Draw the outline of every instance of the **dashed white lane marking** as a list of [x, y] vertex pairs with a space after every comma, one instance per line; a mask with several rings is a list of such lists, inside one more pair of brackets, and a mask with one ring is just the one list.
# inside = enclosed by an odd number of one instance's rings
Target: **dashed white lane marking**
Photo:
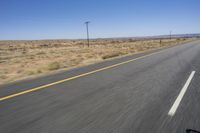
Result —
[[187, 90], [187, 89], [189, 86], [194, 76], [195, 72], [196, 71], [192, 71], [188, 79], [180, 92], [177, 98], [171, 108], [168, 113], [169, 116], [174, 116], [174, 114], [175, 114], [178, 107], [184, 95]]

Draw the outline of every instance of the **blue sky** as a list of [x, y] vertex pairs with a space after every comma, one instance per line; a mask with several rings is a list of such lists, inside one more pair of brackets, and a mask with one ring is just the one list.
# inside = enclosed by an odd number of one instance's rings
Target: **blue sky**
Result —
[[92, 38], [115, 37], [123, 37], [157, 35], [168, 34], [171, 29], [174, 34], [179, 33], [200, 33], [200, 0], [0, 0], [0, 40], [21, 39], [46, 39], [85, 38], [85, 28], [84, 21], [91, 20], [90, 29], [90, 35]]

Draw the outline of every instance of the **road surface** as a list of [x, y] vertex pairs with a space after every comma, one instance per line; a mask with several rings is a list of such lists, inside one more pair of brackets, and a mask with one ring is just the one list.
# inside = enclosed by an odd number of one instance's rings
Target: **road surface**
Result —
[[187, 128], [200, 131], [200, 41], [195, 41], [189, 43], [154, 51], [148, 52], [142, 54], [132, 55], [79, 68], [68, 71], [64, 71], [51, 75], [12, 83], [6, 85], [0, 86], [0, 133], [185, 133]]

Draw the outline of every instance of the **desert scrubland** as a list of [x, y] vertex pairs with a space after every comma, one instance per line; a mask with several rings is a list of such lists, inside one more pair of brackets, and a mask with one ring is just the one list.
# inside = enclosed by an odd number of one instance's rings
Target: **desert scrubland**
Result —
[[65, 69], [65, 70], [98, 62], [107, 59], [123, 55], [130, 54], [138, 53], [167, 46], [177, 45], [179, 44], [197, 39], [198, 38], [176, 38], [172, 39], [142, 39], [138, 40], [132, 39], [99, 39], [91, 40], [90, 47], [87, 47], [85, 40], [44, 40], [22, 41], [0, 41], [0, 84], [8, 83], [13, 81], [45, 74]]

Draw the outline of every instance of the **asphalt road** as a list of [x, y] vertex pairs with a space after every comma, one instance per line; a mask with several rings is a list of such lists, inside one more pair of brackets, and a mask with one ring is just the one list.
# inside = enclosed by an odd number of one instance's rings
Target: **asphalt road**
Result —
[[0, 133], [185, 133], [187, 128], [200, 131], [200, 41], [195, 41], [190, 43], [184, 44], [169, 48], [120, 58], [68, 71], [63, 71], [59, 73], [34, 79], [26, 80], [0, 86]]

